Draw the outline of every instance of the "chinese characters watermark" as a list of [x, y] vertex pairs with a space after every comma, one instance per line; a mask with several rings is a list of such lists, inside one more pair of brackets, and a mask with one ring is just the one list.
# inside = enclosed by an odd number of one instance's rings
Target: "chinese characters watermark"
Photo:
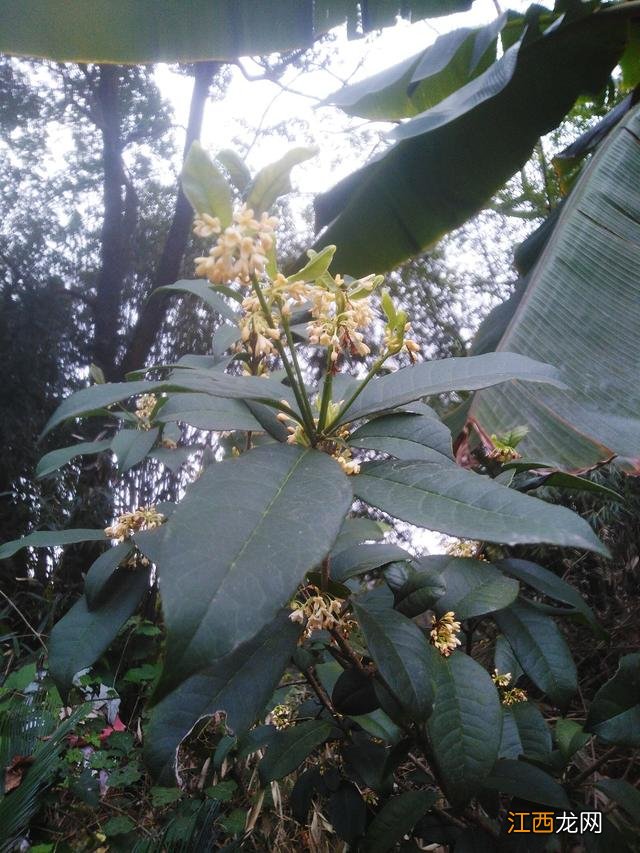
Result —
[[602, 830], [602, 813], [598, 811], [568, 812], [556, 813], [548, 811], [537, 811], [517, 812], [509, 811], [507, 815], [507, 834], [527, 833], [538, 834], [550, 834], [563, 833], [576, 834], [591, 833], [600, 834]]

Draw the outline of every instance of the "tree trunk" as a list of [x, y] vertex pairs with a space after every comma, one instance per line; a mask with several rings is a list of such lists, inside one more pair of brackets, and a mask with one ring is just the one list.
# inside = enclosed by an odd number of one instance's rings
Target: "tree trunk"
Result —
[[96, 90], [97, 116], [103, 144], [103, 181], [104, 215], [101, 233], [101, 267], [98, 275], [94, 317], [95, 328], [93, 350], [94, 361], [104, 372], [106, 377], [110, 379], [114, 376], [118, 347], [118, 335], [121, 301], [124, 279], [127, 272], [128, 242], [124, 227], [122, 143], [120, 133], [119, 86], [119, 70], [117, 66], [102, 65]]
[[[152, 285], [154, 289], [174, 282], [178, 278], [180, 267], [188, 241], [193, 214], [191, 207], [179, 186], [174, 215]], [[122, 379], [127, 372], [143, 366], [164, 320], [167, 308], [167, 299], [162, 293], [144, 304], [116, 376]], [[185, 158], [192, 144], [200, 135], [207, 95], [215, 74], [222, 64], [217, 62], [203, 62], [196, 65], [194, 86], [186, 135], [184, 151]]]

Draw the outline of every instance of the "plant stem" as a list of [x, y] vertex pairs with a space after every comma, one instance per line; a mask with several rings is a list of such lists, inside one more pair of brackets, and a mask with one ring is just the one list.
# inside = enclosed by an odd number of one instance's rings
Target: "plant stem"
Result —
[[332, 386], [333, 374], [332, 369], [333, 365], [331, 359], [332, 348], [328, 348], [327, 362], [318, 421], [318, 432], [322, 432], [324, 428], [329, 404], [331, 400], [332, 392]]
[[330, 557], [328, 556], [322, 561], [321, 568], [321, 589], [323, 593], [327, 591], [330, 579]]
[[573, 779], [568, 782], [573, 788], [581, 784], [596, 770], [603, 764], [611, 758], [618, 748], [617, 746], [612, 746], [584, 770]]
[[[288, 320], [282, 315], [282, 322], [295, 371], [297, 376], [302, 396], [305, 406], [305, 413], [311, 424], [315, 424], [308, 396], [305, 391], [304, 378], [298, 360], [296, 351]], [[315, 427], [313, 431], [315, 435]], [[313, 434], [310, 438], [314, 438]]]
[[[284, 368], [297, 401], [305, 427], [310, 437], [314, 434], [315, 428], [312, 417], [309, 421], [309, 416], [307, 412], [309, 408], [305, 393], [303, 389], [299, 387], [283, 346], [281, 342], [276, 340], [274, 344], [282, 360]], [[257, 281], [253, 280], [251, 284], [254, 291], [260, 303], [263, 314], [270, 328], [276, 328], [268, 305]]]
[[385, 354], [376, 359], [364, 380], [360, 384], [356, 390], [347, 401], [343, 405], [338, 413], [331, 423], [327, 427], [327, 433], [335, 427], [339, 425], [341, 420], [357, 398], [359, 396], [370, 381], [376, 374], [389, 356]]

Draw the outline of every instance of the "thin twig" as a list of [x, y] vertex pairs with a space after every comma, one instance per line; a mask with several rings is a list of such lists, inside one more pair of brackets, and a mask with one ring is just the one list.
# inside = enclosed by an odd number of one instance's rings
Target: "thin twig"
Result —
[[14, 602], [0, 589], [0, 594], [15, 611], [20, 617], [24, 623], [36, 638], [46, 652], [48, 652], [47, 647], [41, 635], [30, 623]]

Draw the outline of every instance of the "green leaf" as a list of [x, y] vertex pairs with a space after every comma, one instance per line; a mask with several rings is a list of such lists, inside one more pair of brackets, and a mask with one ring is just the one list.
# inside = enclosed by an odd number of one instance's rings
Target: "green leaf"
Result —
[[126, 621], [135, 611], [142, 597], [149, 587], [149, 571], [120, 569], [114, 574], [109, 583], [109, 594], [98, 608], [90, 610], [84, 596], [54, 625], [49, 642], [49, 669], [55, 681], [66, 688], [70, 687], [75, 673], [92, 665], [108, 647]]
[[525, 800], [569, 810], [572, 806], [565, 791], [555, 780], [542, 770], [525, 762], [508, 759], [500, 759], [493, 768], [489, 777], [484, 780], [484, 786]]
[[492, 565], [484, 561], [453, 557], [448, 559], [444, 559], [439, 567], [442, 575], [446, 592], [435, 604], [436, 612], [440, 614], [454, 610], [457, 619], [467, 619], [500, 610], [510, 605], [518, 596], [519, 586], [518, 582], [506, 577]]
[[19, 539], [4, 543], [0, 548], [0, 560], [11, 557], [20, 550], [26, 547], [32, 547], [36, 548], [62, 546], [90, 541], [106, 541], [105, 531], [98, 529], [71, 529], [54, 531], [53, 530], [35, 531]]
[[261, 783], [265, 785], [272, 781], [280, 779], [294, 771], [316, 747], [323, 743], [330, 735], [332, 728], [332, 722], [323, 720], [311, 720], [301, 723], [297, 723], [291, 727], [277, 732], [267, 749], [267, 753], [258, 766]]
[[598, 690], [589, 709], [585, 730], [594, 733], [604, 742], [632, 747], [640, 746], [640, 652], [621, 657], [616, 674]]
[[517, 383], [475, 395], [470, 413], [488, 433], [501, 433], [515, 424], [526, 422], [530, 429], [521, 446], [526, 457], [545, 460], [550, 467], [587, 469], [615, 453], [637, 460], [640, 443], [640, 391], [636, 381], [637, 359], [628, 355], [634, 351], [640, 316], [637, 281], [628, 274], [640, 264], [640, 151], [636, 141], [640, 130], [640, 107], [635, 107], [607, 138], [584, 171], [564, 206], [551, 236], [530, 277], [522, 300], [497, 349], [517, 351], [535, 357], [540, 354], [561, 365], [571, 390], [568, 394]]
[[256, 215], [269, 210], [279, 197], [291, 191], [290, 173], [293, 167], [313, 157], [318, 153], [318, 149], [314, 147], [297, 147], [287, 152], [282, 158], [260, 170], [249, 187], [246, 202], [247, 207], [254, 210]]
[[433, 698], [431, 678], [429, 646], [422, 632], [412, 621], [396, 611], [379, 603], [376, 597], [363, 595], [354, 600], [354, 610], [369, 651], [387, 685], [407, 713], [415, 720], [424, 720], [430, 714]]
[[574, 587], [565, 582], [552, 572], [530, 561], [510, 558], [496, 562], [496, 566], [507, 574], [527, 584], [545, 595], [568, 604], [584, 616], [587, 623], [591, 625], [595, 632], [602, 636], [603, 631], [591, 609]]
[[422, 613], [427, 609], [432, 607], [435, 603], [445, 592], [445, 586], [443, 577], [439, 572], [426, 565], [423, 557], [419, 564], [419, 570], [414, 569], [414, 564], [402, 563], [396, 563], [386, 569], [385, 576], [387, 583], [394, 593], [394, 607], [407, 617], [412, 618]]
[[251, 174], [244, 160], [234, 151], [230, 149], [223, 149], [216, 154], [216, 159], [228, 173], [231, 183], [241, 194], [251, 182]]
[[332, 549], [332, 557], [353, 545], [361, 543], [367, 540], [372, 540], [377, 541], [383, 538], [387, 526], [382, 523], [367, 518], [353, 517], [347, 517], [344, 521], [340, 531]]
[[155, 787], [155, 786], [150, 789], [151, 802], [154, 807], [159, 808], [179, 801], [183, 796], [183, 792], [179, 788], [173, 787]]
[[435, 691], [433, 712], [428, 722], [428, 732], [431, 745], [447, 795], [453, 804], [463, 804], [476, 792], [493, 767], [499, 752], [502, 727], [502, 710], [495, 686], [486, 670], [470, 657], [458, 650], [446, 659], [433, 650]]
[[544, 762], [548, 760], [552, 747], [551, 733], [547, 724], [538, 708], [532, 702], [520, 702], [511, 706], [503, 708], [503, 726], [499, 757], [503, 758], [516, 759], [521, 755], [531, 760]]
[[356, 277], [374, 270], [383, 272], [420, 253], [479, 210], [509, 178], [525, 164], [539, 138], [559, 123], [581, 93], [601, 91], [626, 45], [627, 29], [623, 14], [596, 13], [576, 19], [569, 16], [551, 31], [537, 36], [534, 28], [522, 46], [513, 46], [485, 72], [432, 109], [398, 126], [394, 133], [399, 142], [315, 200], [317, 230], [328, 225], [314, 247], [331, 243], [339, 247], [335, 259], [336, 267]]
[[387, 853], [394, 848], [399, 841], [412, 830], [415, 825], [435, 803], [437, 796], [434, 792], [420, 791], [406, 791], [396, 797], [389, 799], [375, 816], [368, 829], [363, 844], [365, 853]]
[[365, 831], [367, 819], [367, 807], [361, 795], [356, 787], [350, 783], [343, 783], [330, 797], [328, 805], [328, 817], [337, 836], [348, 843], [354, 843]]
[[361, 473], [353, 478], [354, 491], [357, 497], [403, 521], [458, 537], [505, 543], [510, 545], [542, 542], [570, 547], [582, 548], [606, 555], [609, 550], [597, 538], [585, 520], [566, 508], [552, 505], [503, 486], [487, 477], [456, 466], [417, 461], [386, 461], [364, 466]]
[[208, 281], [199, 279], [193, 280], [181, 280], [172, 284], [157, 288], [153, 293], [166, 293], [189, 294], [197, 297], [205, 303], [211, 309], [233, 323], [238, 319], [237, 315], [229, 306], [216, 290], [215, 291]]
[[515, 685], [523, 674], [522, 669], [513, 651], [506, 638], [502, 635], [498, 635], [495, 642], [494, 659], [494, 665], [498, 672], [502, 674], [510, 673], [512, 676], [512, 684]]
[[158, 415], [158, 420], [164, 422], [182, 422], [201, 430], [245, 430], [261, 432], [263, 428], [261, 424], [253, 415], [242, 400], [231, 399], [222, 397], [213, 397], [207, 394], [189, 393], [171, 394]]
[[358, 670], [352, 669], [343, 672], [338, 678], [333, 688], [331, 696], [332, 704], [338, 713], [349, 716], [366, 714], [376, 710], [380, 704], [376, 696], [372, 680]]
[[205, 789], [205, 794], [209, 797], [223, 802], [227, 802], [231, 800], [238, 787], [237, 783], [233, 780], [225, 780]]
[[349, 438], [349, 443], [358, 447], [364, 447], [384, 452], [403, 460], [420, 460], [443, 463], [453, 460], [451, 432], [438, 418], [427, 415], [398, 414], [373, 419], [356, 430]]
[[336, 247], [331, 245], [324, 247], [319, 253], [309, 249], [307, 253], [309, 260], [299, 271], [287, 277], [289, 282], [301, 281], [314, 282], [326, 273], [331, 263]]
[[216, 168], [211, 159], [196, 139], [192, 144], [185, 159], [181, 174], [182, 190], [197, 214], [206, 214], [219, 219], [223, 229], [231, 224], [233, 202], [230, 188], [221, 172]]
[[78, 456], [96, 454], [110, 449], [111, 445], [111, 439], [88, 442], [83, 442], [67, 447], [52, 451], [44, 455], [38, 463], [36, 470], [36, 478], [41, 478], [45, 477], [71, 461]]
[[128, 683], [139, 684], [155, 680], [160, 671], [160, 664], [145, 663], [142, 666], [129, 669], [123, 676], [123, 681]]
[[89, 8], [83, 0], [52, 0], [43, 4], [15, 7], [1, 32], [0, 50], [11, 54], [45, 57], [59, 61], [123, 63], [128, 64], [163, 62], [200, 62], [207, 59], [233, 60], [239, 57], [287, 51], [311, 45], [320, 35], [346, 22], [349, 38], [385, 27], [394, 26], [398, 15], [413, 21], [465, 10], [471, 7], [469, 0], [411, 0], [402, 3], [383, 0], [369, 0], [364, 8], [355, 0], [323, 0], [314, 4], [302, 4], [297, 0], [280, 0], [277, 6], [257, 4], [251, 0], [234, 0], [232, 4], [217, 3], [213, 5], [207, 0], [191, 0], [187, 15], [183, 6], [177, 6], [170, 0], [139, 0], [134, 4], [121, 0]]
[[500, 629], [507, 639], [526, 675], [556, 704], [563, 709], [577, 690], [577, 679], [576, 668], [568, 646], [553, 619], [524, 602], [519, 602], [512, 605], [507, 609], [496, 613], [494, 617]]
[[137, 828], [136, 825], [131, 818], [125, 815], [117, 815], [107, 820], [105, 824], [102, 827], [104, 833], [109, 837], [127, 834]]
[[501, 352], [463, 358], [451, 358], [411, 365], [371, 381], [349, 409], [342, 421], [352, 421], [362, 417], [393, 409], [421, 398], [453, 391], [470, 391], [517, 379], [528, 382], [545, 383], [565, 387], [555, 367], [514, 353]]
[[559, 718], [556, 723], [554, 732], [556, 741], [564, 759], [568, 762], [575, 753], [584, 746], [590, 739], [590, 735], [584, 732], [584, 727], [572, 719]]
[[297, 585], [329, 552], [352, 500], [350, 483], [337, 464], [327, 454], [285, 445], [270, 445], [254, 449], [238, 458], [211, 465], [187, 491], [186, 496], [162, 528], [136, 535], [136, 543], [157, 566], [167, 633], [167, 657], [160, 691], [166, 691], [210, 664], [212, 659], [223, 657], [256, 634], [292, 596]]
[[289, 609], [280, 612], [274, 621], [267, 625], [254, 637], [227, 656], [213, 661], [198, 673], [188, 678], [176, 689], [153, 706], [145, 734], [144, 746], [146, 763], [154, 777], [167, 784], [175, 780], [176, 755], [179, 744], [199, 719], [224, 710], [227, 726], [238, 735], [247, 731], [266, 706], [283, 673], [287, 662], [296, 649], [300, 628], [289, 619]]
[[109, 592], [109, 581], [120, 564], [131, 554], [133, 547], [130, 542], [124, 541], [106, 550], [93, 562], [86, 575], [84, 590], [90, 611], [100, 605], [105, 594]]
[[602, 779], [595, 783], [595, 787], [606, 795], [609, 799], [614, 801], [626, 811], [631, 819], [637, 822], [640, 816], [640, 791], [629, 783], [622, 779]]
[[504, 15], [492, 23], [477, 29], [465, 28], [451, 31], [438, 37], [435, 42], [424, 50], [394, 66], [354, 84], [347, 85], [327, 98], [325, 102], [339, 107], [349, 114], [376, 120], [393, 121], [415, 115], [434, 105], [464, 85], [484, 70], [495, 57], [497, 36], [506, 19]]
[[355, 576], [370, 572], [389, 563], [401, 560], [410, 560], [411, 556], [407, 551], [392, 543], [376, 543], [374, 544], [356, 544], [343, 550], [332, 558], [330, 566], [332, 579], [341, 582]]
[[119, 471], [124, 472], [136, 465], [144, 459], [153, 447], [159, 435], [159, 428], [153, 428], [148, 430], [136, 429], [122, 429], [112, 438], [111, 447], [117, 458]]

